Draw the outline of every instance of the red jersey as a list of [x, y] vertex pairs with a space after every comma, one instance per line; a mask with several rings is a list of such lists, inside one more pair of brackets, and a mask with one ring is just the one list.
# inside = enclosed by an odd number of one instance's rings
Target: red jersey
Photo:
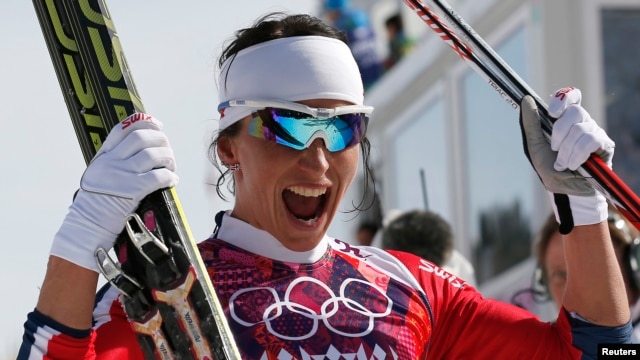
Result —
[[[555, 359], [596, 358], [597, 344], [629, 341], [631, 325], [609, 328], [589, 324], [563, 310], [555, 323], [540, 322], [535, 315], [512, 305], [485, 298], [471, 286], [428, 261], [411, 254], [357, 246], [326, 236], [314, 250], [302, 253], [289, 251], [269, 234], [226, 215], [216, 235], [201, 243], [199, 248], [243, 359]], [[29, 315], [19, 359], [143, 359], [142, 354], [119, 302], [117, 290], [107, 287], [99, 295], [94, 316], [95, 328], [85, 333], [65, 328], [36, 312]]]

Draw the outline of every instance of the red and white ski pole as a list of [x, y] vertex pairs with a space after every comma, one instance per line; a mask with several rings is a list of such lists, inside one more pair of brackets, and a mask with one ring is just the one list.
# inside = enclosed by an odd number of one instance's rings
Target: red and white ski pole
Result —
[[[548, 114], [547, 105], [529, 86], [463, 19], [445, 0], [403, 0], [423, 21], [485, 80], [513, 109], [518, 110], [522, 99], [525, 95], [530, 95], [535, 99], [542, 117], [542, 127], [546, 135], [550, 136], [554, 119]], [[577, 171], [583, 176], [615, 206], [634, 226], [640, 230], [640, 199], [597, 155], [592, 155], [589, 160]]]

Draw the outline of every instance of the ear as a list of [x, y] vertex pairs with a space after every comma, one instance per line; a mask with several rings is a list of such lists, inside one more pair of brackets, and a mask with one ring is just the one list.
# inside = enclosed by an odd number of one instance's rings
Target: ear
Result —
[[227, 164], [233, 164], [238, 163], [236, 152], [236, 147], [235, 142], [233, 138], [227, 136], [223, 136], [218, 139], [217, 147], [216, 152], [217, 150], [218, 157], [222, 163]]

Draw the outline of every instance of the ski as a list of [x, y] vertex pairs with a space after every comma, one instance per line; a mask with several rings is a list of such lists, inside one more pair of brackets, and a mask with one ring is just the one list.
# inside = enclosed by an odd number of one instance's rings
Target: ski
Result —
[[[144, 198], [136, 211], [127, 218], [124, 232], [118, 236], [114, 249], [117, 260], [112, 259], [107, 250], [97, 249], [95, 256], [102, 273], [109, 282], [121, 291], [124, 308], [146, 358], [153, 359], [241, 359], [221, 307], [186, 220], [174, 187], [157, 191]], [[132, 114], [144, 112], [144, 107], [129, 71], [115, 27], [104, 0], [32, 0], [85, 161], [87, 165], [100, 148], [111, 128]]]

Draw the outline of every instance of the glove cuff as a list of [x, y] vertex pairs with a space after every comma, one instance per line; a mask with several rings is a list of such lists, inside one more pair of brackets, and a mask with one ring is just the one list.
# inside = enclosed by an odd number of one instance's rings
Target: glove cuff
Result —
[[117, 236], [102, 228], [93, 224], [89, 221], [71, 205], [69, 212], [66, 216], [60, 228], [54, 237], [50, 251], [50, 254], [64, 259], [84, 268], [97, 272], [99, 271], [94, 255], [96, 250], [101, 247], [109, 250], [113, 245]]
[[[565, 198], [564, 202], [559, 204], [558, 195], [548, 191], [556, 220], [561, 227], [568, 231], [560, 231], [565, 234], [569, 232], [573, 226], [587, 225], [596, 224], [606, 220], [608, 215], [608, 206], [606, 198], [599, 192], [595, 190], [595, 195], [589, 196], [565, 195], [559, 195]], [[572, 221], [572, 224], [566, 224], [567, 221]], [[568, 210], [562, 208], [568, 205]], [[567, 219], [568, 215], [572, 219]]]

